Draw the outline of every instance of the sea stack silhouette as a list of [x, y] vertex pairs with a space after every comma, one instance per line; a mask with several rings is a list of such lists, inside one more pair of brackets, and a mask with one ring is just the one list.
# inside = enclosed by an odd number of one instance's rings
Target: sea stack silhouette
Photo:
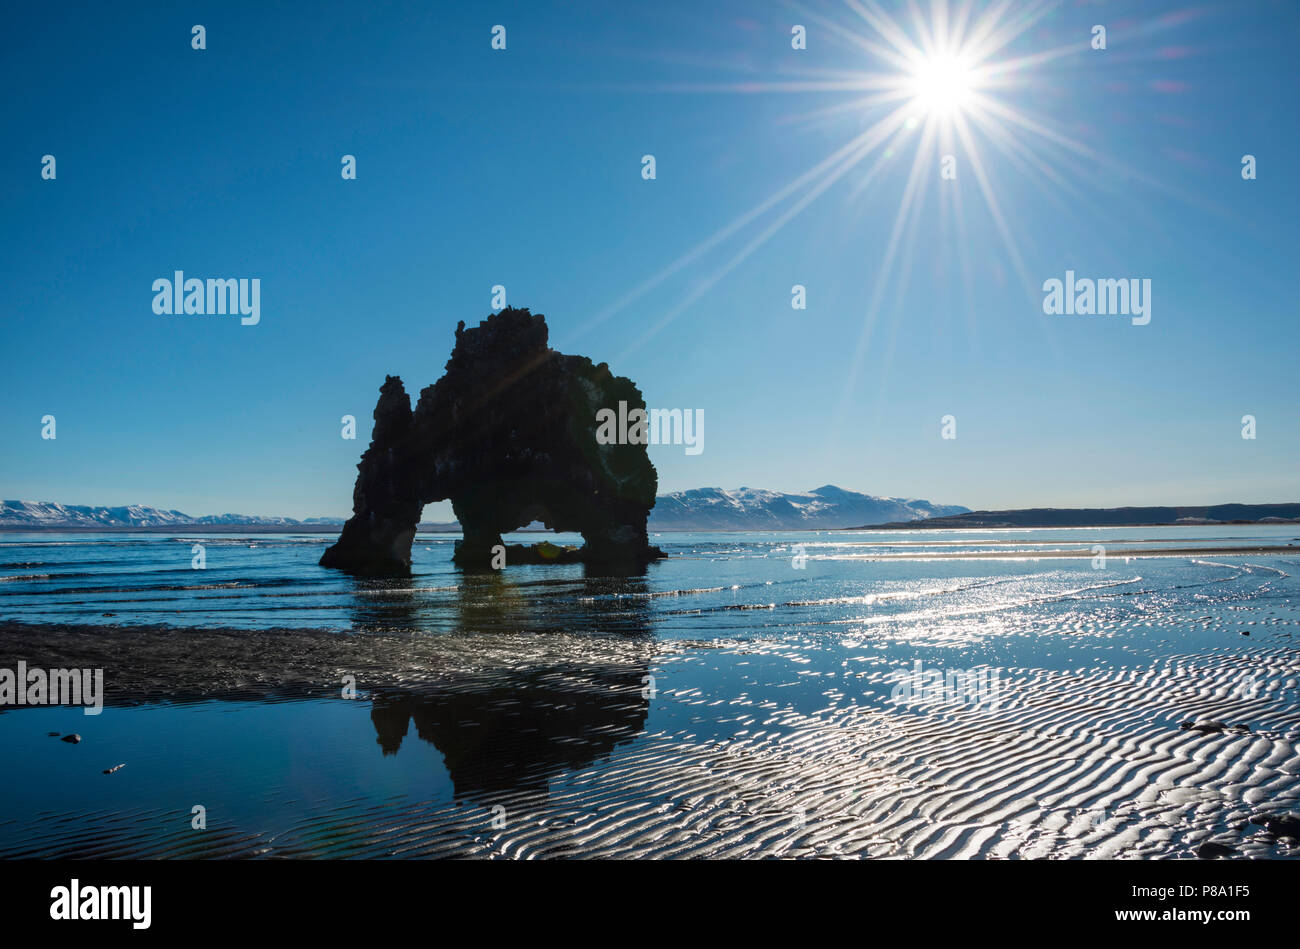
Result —
[[[461, 567], [488, 568], [525, 562], [577, 562], [619, 570], [636, 569], [665, 555], [648, 543], [646, 523], [657, 493], [657, 473], [643, 444], [597, 444], [595, 419], [600, 408], [646, 408], [642, 394], [630, 379], [612, 374], [607, 364], [550, 349], [544, 315], [507, 307], [468, 330], [461, 320], [444, 377], [423, 390], [413, 412], [401, 378], [387, 375], [375, 408], [372, 441], [360, 459], [353, 497], [353, 514], [319, 563], [363, 575], [401, 575], [410, 573], [412, 541], [425, 504], [449, 499], [464, 533], [453, 558]], [[579, 531], [585, 542], [581, 549], [503, 544], [501, 536], [535, 521], [558, 531]]]

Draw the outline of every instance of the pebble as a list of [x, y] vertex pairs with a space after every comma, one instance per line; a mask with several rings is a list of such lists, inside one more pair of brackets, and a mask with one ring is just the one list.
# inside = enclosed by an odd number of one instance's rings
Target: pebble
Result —
[[1237, 852], [1234, 849], [1223, 844], [1209, 841], [1202, 844], [1197, 851], [1197, 857], [1203, 859], [1209, 859], [1232, 856]]
[[1261, 826], [1274, 835], [1280, 837], [1300, 837], [1300, 816], [1293, 814], [1276, 815], [1257, 814], [1250, 817], [1250, 823], [1257, 826]]
[[1239, 723], [1230, 725], [1217, 721], [1211, 721], [1197, 722], [1188, 721], [1180, 723], [1180, 728], [1187, 730], [1194, 730], [1206, 734], [1226, 731], [1247, 732], [1251, 731], [1249, 725]]

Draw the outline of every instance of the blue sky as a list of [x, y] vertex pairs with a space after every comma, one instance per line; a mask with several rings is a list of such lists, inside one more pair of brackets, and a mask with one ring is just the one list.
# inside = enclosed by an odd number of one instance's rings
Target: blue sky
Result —
[[[1019, 4], [995, 26], [1010, 38], [982, 64], [1019, 63], [978, 92], [1005, 111], [966, 115], [972, 147], [955, 138], [956, 179], [941, 179], [938, 146], [919, 163], [926, 198], [898, 214], [927, 126], [942, 134], [954, 120], [923, 111], [798, 210], [817, 177], [749, 220], [744, 216], [904, 104], [868, 103], [854, 76], [908, 78], [884, 55], [890, 39], [846, 4], [533, 2], [514, 4], [322, 4], [308, 12], [262, 4], [23, 8], [9, 13], [0, 69], [8, 94], [0, 105], [0, 271], [7, 290], [0, 395], [0, 497], [96, 504], [146, 503], [195, 513], [346, 515], [379, 384], [395, 372], [413, 393], [440, 377], [458, 321], [488, 316], [493, 284], [505, 285], [509, 303], [547, 314], [553, 347], [587, 355], [636, 380], [651, 406], [704, 410], [705, 452], [652, 448], [662, 491], [710, 485], [802, 490], [825, 484], [984, 508], [1300, 500], [1300, 376], [1295, 371], [1294, 223], [1300, 216], [1295, 112], [1297, 7], [1288, 2]], [[1082, 276], [1151, 279], [1152, 321], [1044, 315], [1041, 283], [1070, 269]], [[261, 321], [153, 314], [151, 283], [179, 268], [189, 276], [261, 278]], [[877, 7], [918, 40], [907, 5], [880, 1]], [[340, 438], [341, 415], [358, 417], [357, 441]], [[791, 49], [791, 24], [807, 26], [807, 50]], [[341, 155], [357, 156], [357, 180], [340, 178]], [[191, 25], [207, 27], [207, 50], [191, 50]], [[791, 309], [791, 285], [807, 286], [807, 310]], [[492, 25], [507, 27], [507, 50], [490, 49]], [[1242, 180], [1242, 155], [1256, 155], [1258, 179]], [[1093, 25], [1107, 26], [1107, 49], [1089, 47]], [[56, 156], [57, 179], [41, 180], [42, 155]], [[1242, 415], [1257, 417], [1257, 439], [1241, 439]], [[43, 415], [57, 417], [57, 440], [41, 439]], [[946, 414], [957, 418], [957, 439], [939, 438]], [[656, 180], [640, 176], [645, 153], [656, 156]], [[915, 5], [928, 29], [931, 4]]]

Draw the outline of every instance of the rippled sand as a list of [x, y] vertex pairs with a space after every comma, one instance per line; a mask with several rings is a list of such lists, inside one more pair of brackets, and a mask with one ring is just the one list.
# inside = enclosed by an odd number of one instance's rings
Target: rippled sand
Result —
[[[0, 714], [0, 743], [11, 779], [0, 794], [0, 856], [1125, 858], [1195, 856], [1211, 840], [1237, 857], [1296, 857], [1300, 849], [1289, 825], [1261, 822], [1300, 810], [1300, 661], [1295, 560], [1284, 556], [1160, 557], [1109, 571], [1010, 564], [865, 580], [852, 550], [811, 579], [775, 575], [743, 544], [675, 569], [695, 585], [660, 578], [617, 580], [465, 578], [442, 593], [458, 604], [454, 628], [436, 633], [291, 628], [251, 630], [93, 624], [0, 624], [0, 653], [37, 665], [104, 667], [111, 706], [98, 718], [72, 709], [19, 709]], [[934, 701], [894, 701], [900, 680], [919, 663], [924, 669], [997, 671], [997, 691]], [[207, 829], [190, 827], [194, 803], [207, 806]], [[62, 743], [50, 732], [82, 734], [79, 745]], [[356, 699], [342, 697], [344, 679], [355, 680]]]

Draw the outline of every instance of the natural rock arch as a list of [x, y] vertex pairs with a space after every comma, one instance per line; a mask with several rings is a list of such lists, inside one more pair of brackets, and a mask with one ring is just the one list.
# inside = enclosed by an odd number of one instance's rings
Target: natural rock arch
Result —
[[[657, 491], [657, 474], [644, 444], [597, 444], [596, 415], [601, 408], [646, 408], [642, 395], [630, 379], [613, 375], [606, 364], [550, 350], [544, 316], [508, 307], [469, 329], [458, 323], [455, 345], [442, 379], [422, 391], [413, 412], [400, 377], [388, 376], [380, 391], [371, 443], [359, 462], [352, 513], [336, 543], [322, 556], [320, 564], [366, 574], [409, 573], [411, 543], [424, 505], [449, 498], [464, 533], [453, 558], [462, 566], [489, 567], [502, 534], [539, 520], [554, 530], [580, 532], [586, 544], [580, 551], [541, 555], [540, 559], [580, 560], [588, 564], [635, 568], [664, 555], [648, 543], [646, 521]], [[506, 563], [540, 556], [532, 548], [510, 547]]]

